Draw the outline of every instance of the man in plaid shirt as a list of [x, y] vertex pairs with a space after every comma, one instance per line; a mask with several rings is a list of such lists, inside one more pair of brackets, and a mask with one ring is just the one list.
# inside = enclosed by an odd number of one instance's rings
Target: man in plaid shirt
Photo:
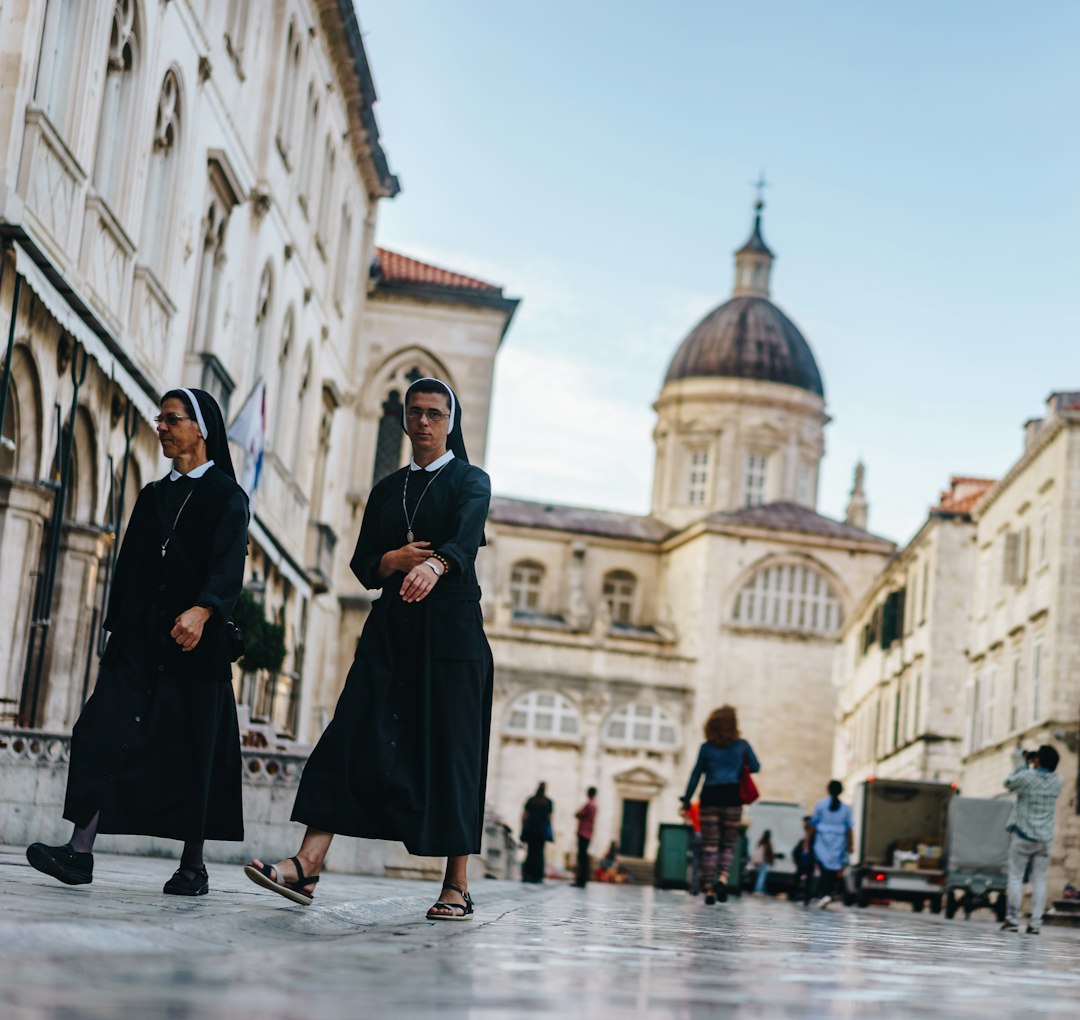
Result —
[[1059, 761], [1059, 753], [1050, 745], [1041, 745], [1037, 752], [1028, 753], [1017, 747], [1012, 753], [1014, 769], [1004, 781], [1005, 788], [1018, 794], [1008, 825], [1011, 836], [1008, 861], [1007, 914], [1001, 929], [1018, 932], [1024, 873], [1030, 864], [1032, 886], [1031, 916], [1027, 934], [1039, 934], [1047, 895], [1047, 875], [1050, 847], [1053, 839], [1055, 806], [1062, 787], [1062, 777], [1054, 773]]

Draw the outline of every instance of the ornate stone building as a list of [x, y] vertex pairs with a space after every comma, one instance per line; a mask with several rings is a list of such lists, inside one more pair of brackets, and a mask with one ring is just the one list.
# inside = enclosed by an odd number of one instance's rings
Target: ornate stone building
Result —
[[311, 697], [328, 665], [321, 653], [339, 626], [337, 591], [345, 574], [336, 542], [354, 527], [348, 497], [359, 488], [352, 472], [368, 353], [364, 332], [377, 203], [397, 192], [373, 115], [375, 94], [351, 0], [229, 0], [39, 0], [4, 7], [0, 46], [5, 72], [0, 118], [0, 235], [4, 244], [0, 301], [13, 341], [4, 379], [3, 451], [0, 455], [0, 589], [7, 611], [0, 625], [0, 719], [61, 732], [69, 729], [93, 683], [100, 619], [117, 534], [141, 485], [165, 470], [151, 422], [160, 392], [175, 384], [211, 389], [230, 418], [259, 381], [266, 382], [268, 431], [262, 480], [253, 502], [249, 577], [268, 614], [286, 628], [287, 657], [280, 673], [237, 678], [243, 710], [294, 736], [316, 715]]
[[957, 695], [967, 675], [966, 643], [975, 564], [973, 511], [993, 481], [955, 476], [913, 539], [886, 566], [849, 617], [842, 629], [836, 662], [836, 685], [839, 691], [836, 752], [833, 770], [849, 790], [868, 776], [957, 782], [961, 775], [965, 710]]
[[840, 694], [834, 769], [850, 783], [870, 775], [956, 782], [965, 796], [1008, 798], [1001, 782], [1011, 769], [1011, 749], [1049, 743], [1058, 748], [1065, 785], [1059, 801], [1050, 875], [1052, 897], [1080, 875], [1080, 824], [1077, 816], [1078, 728], [1080, 724], [1080, 554], [1075, 538], [1080, 524], [1080, 393], [1060, 391], [1049, 396], [1045, 417], [1026, 423], [1024, 453], [999, 482], [956, 477], [915, 538], [887, 566], [849, 619], [842, 634], [836, 674]]
[[974, 574], [966, 639], [968, 665], [965, 686], [957, 692], [965, 719], [961, 787], [966, 795], [1003, 797], [1002, 780], [1011, 769], [1010, 752], [1016, 746], [1032, 749], [1046, 742], [1054, 745], [1062, 756], [1058, 769], [1065, 781], [1057, 808], [1057, 822], [1050, 869], [1051, 899], [1060, 896], [1064, 882], [1080, 880], [1080, 821], [1077, 796], [1078, 740], [1080, 733], [1080, 522], [1080, 392], [1055, 392], [1048, 398], [1045, 417], [1025, 423], [1025, 450], [1003, 478], [991, 487], [975, 509]]
[[601, 790], [596, 846], [618, 839], [626, 856], [652, 857], [659, 821], [674, 821], [709, 711], [725, 701], [738, 706], [741, 726], [764, 762], [760, 783], [765, 797], [810, 802], [830, 776], [835, 703], [831, 668], [838, 633], [894, 547], [865, 530], [865, 499], [860, 491], [845, 523], [824, 518], [814, 510], [826, 417], [823, 384], [808, 343], [769, 296], [773, 255], [762, 238], [759, 206], [751, 238], [736, 254], [734, 294], [693, 329], [675, 352], [657, 401], [656, 458], [652, 513], [646, 517], [500, 498], [494, 500], [482, 570], [497, 679], [489, 799], [500, 815], [514, 823], [537, 781], [545, 780], [556, 805], [557, 848], [568, 853], [574, 845], [573, 810], [590, 784]]

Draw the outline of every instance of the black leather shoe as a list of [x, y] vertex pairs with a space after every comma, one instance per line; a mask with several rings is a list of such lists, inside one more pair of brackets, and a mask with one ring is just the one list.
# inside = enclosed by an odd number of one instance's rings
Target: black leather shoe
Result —
[[54, 847], [39, 843], [34, 843], [26, 849], [27, 860], [33, 868], [68, 885], [88, 884], [92, 882], [93, 862], [93, 853], [76, 853], [69, 844]]
[[209, 890], [208, 879], [208, 874], [204, 866], [197, 870], [185, 866], [181, 866], [166, 883], [163, 888], [163, 894], [190, 896], [198, 896], [207, 894]]

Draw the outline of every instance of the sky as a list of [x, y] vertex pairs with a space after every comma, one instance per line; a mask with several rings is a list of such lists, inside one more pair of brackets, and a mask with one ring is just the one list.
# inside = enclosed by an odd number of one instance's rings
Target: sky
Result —
[[731, 296], [734, 251], [751, 232], [755, 177], [767, 176], [763, 234], [775, 254], [771, 297], [807, 337], [823, 376], [829, 415], [817, 510], [842, 519], [857, 459], [866, 462], [871, 530], [903, 543], [915, 533], [952, 474], [1000, 477], [1021, 454], [1023, 421], [1040, 415], [1051, 391], [1080, 388], [1078, 131], [1080, 4], [1071, 0], [846, 2], [839, 0], [666, 0], [550, 0], [542, 4], [454, 0], [357, 0], [358, 13], [379, 97], [376, 108], [383, 144], [404, 191], [379, 207], [378, 244], [500, 284], [522, 302], [498, 357], [486, 466], [497, 494], [647, 514], [652, 494], [654, 403], [675, 348], [704, 315]]

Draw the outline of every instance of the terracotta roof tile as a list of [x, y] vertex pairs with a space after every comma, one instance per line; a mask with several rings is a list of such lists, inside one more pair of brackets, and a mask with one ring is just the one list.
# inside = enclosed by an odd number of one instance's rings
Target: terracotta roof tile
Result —
[[423, 262], [383, 248], [376, 247], [376, 272], [383, 281], [390, 282], [426, 284], [435, 286], [487, 291], [501, 291], [500, 286]]
[[991, 479], [966, 476], [952, 476], [950, 480], [950, 488], [941, 492], [938, 503], [931, 508], [931, 512], [963, 514], [970, 513], [981, 500], [988, 490], [995, 484], [995, 480]]

